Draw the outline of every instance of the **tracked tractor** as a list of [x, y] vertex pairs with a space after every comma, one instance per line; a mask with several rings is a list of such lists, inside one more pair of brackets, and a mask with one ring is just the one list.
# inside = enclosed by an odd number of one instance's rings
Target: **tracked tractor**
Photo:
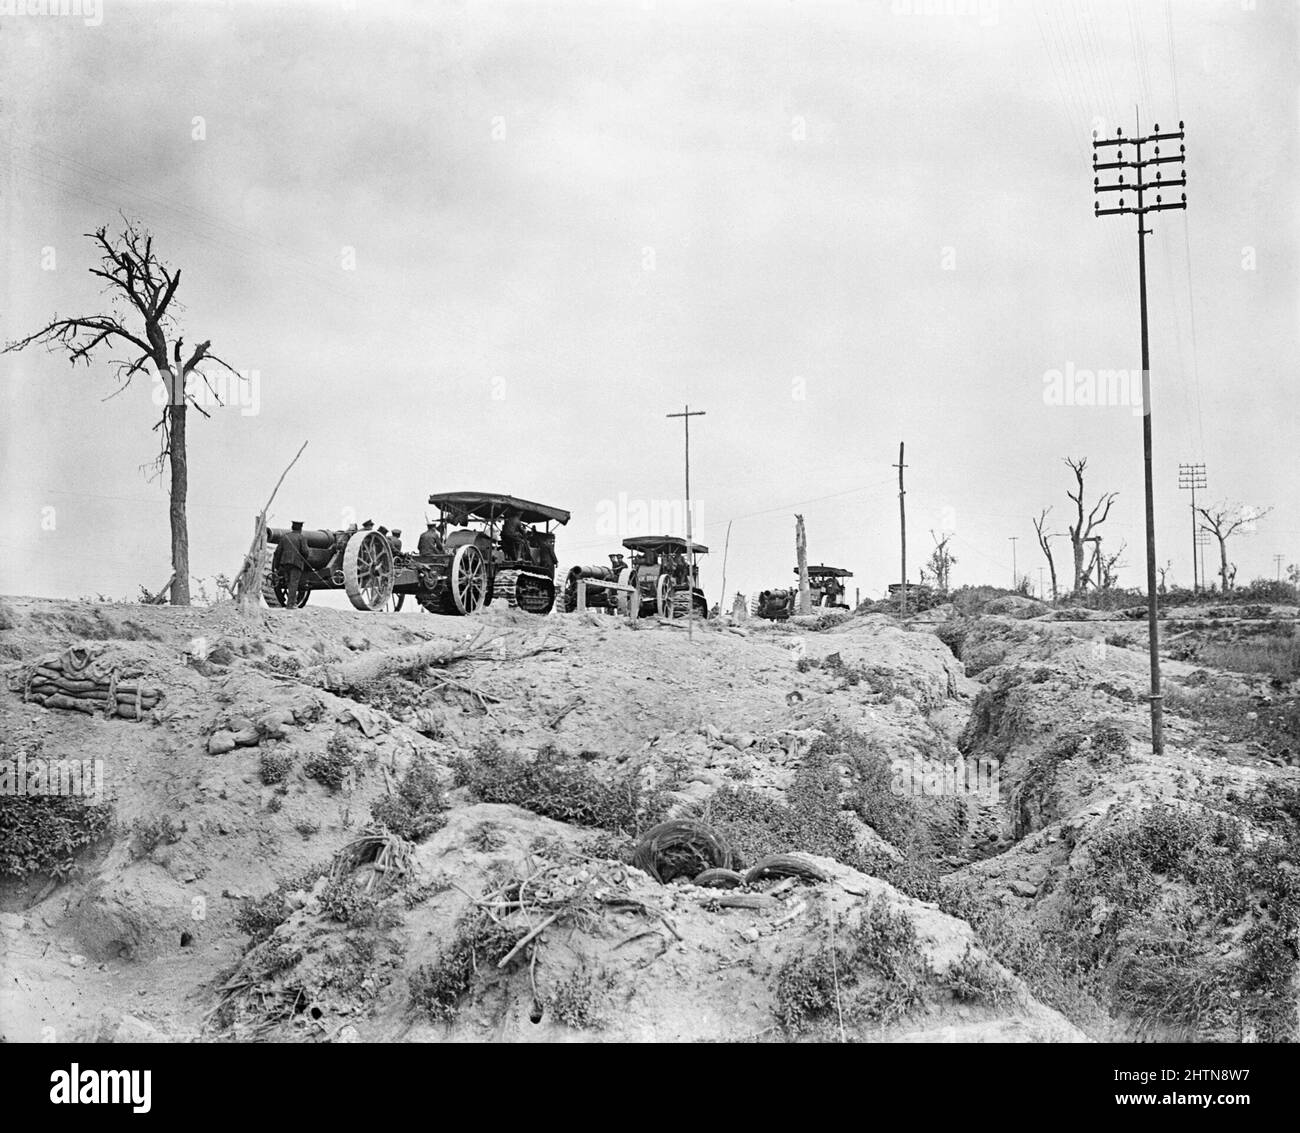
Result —
[[708, 547], [673, 536], [639, 536], [625, 539], [622, 546], [632, 553], [632, 560], [625, 572], [627, 583], [635, 588], [635, 595], [618, 593], [620, 609], [626, 612], [629, 601], [638, 601], [638, 616], [656, 616], [668, 618], [684, 618], [694, 610], [695, 617], [708, 618], [708, 604], [698, 581], [698, 566], [692, 566], [691, 555], [708, 554]]
[[[845, 588], [841, 579], [853, 577], [852, 572], [845, 569], [820, 564], [807, 567], [812, 610], [839, 609], [849, 609], [848, 604], [844, 602]], [[754, 600], [751, 607], [751, 614], [770, 620], [785, 620], [798, 612], [799, 589], [797, 584], [788, 588], [762, 591]], [[793, 570], [798, 573], [797, 565]]]

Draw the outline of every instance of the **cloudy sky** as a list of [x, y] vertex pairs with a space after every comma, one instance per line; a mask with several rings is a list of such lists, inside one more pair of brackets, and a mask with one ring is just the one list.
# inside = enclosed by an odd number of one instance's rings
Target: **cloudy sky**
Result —
[[[877, 2], [309, 3], [114, 2], [54, 16], [0, 2], [0, 210], [0, 339], [23, 336], [53, 316], [102, 310], [87, 232], [125, 213], [150, 229], [169, 263], [183, 269], [181, 329], [251, 376], [208, 421], [190, 413], [192, 573], [204, 578], [239, 567], [256, 512], [303, 441], [309, 446], [279, 492], [271, 521], [328, 527], [368, 517], [418, 533], [429, 492], [473, 487], [509, 492], [572, 510], [557, 546], [563, 563], [601, 561], [652, 502], [682, 498], [682, 425], [664, 415], [692, 405], [692, 472], [709, 597], [717, 596], [729, 522], [727, 590], [755, 591], [791, 577], [794, 512], [805, 515], [811, 558], [850, 567], [865, 596], [898, 577], [897, 453], [905, 440], [910, 561], [928, 552], [931, 530], [953, 533], [954, 582], [1011, 582], [1013, 550], [1036, 584], [1041, 563], [1029, 518], [1048, 504], [1061, 531], [1070, 505], [1064, 455], [1089, 457], [1089, 493], [1120, 492], [1104, 534], [1111, 550], [1127, 539], [1122, 585], [1143, 581], [1141, 419], [1134, 407], [1052, 404], [1050, 375], [1140, 368], [1135, 221], [1092, 217], [1091, 130], [1187, 122], [1188, 211], [1154, 215], [1148, 246], [1159, 556], [1190, 581], [1190, 517], [1176, 467], [1203, 460], [1211, 498], [1275, 509], [1231, 549], [1243, 581], [1300, 559], [1300, 434], [1292, 372], [1297, 352], [1297, 8], [1277, 0], [881, 0]], [[109, 357], [73, 371], [64, 357], [34, 350], [2, 356], [0, 592], [126, 597], [169, 576], [166, 491], [139, 470], [156, 452], [154, 388], [143, 378], [114, 399]]]

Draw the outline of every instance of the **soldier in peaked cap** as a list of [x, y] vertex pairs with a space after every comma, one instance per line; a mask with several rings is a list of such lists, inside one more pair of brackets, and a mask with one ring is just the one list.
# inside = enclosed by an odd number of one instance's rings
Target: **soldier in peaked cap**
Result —
[[281, 572], [284, 580], [286, 599], [285, 603], [288, 608], [296, 608], [303, 574], [308, 566], [308, 549], [302, 521], [292, 521], [291, 531], [281, 537], [277, 544], [272, 563], [273, 571]]

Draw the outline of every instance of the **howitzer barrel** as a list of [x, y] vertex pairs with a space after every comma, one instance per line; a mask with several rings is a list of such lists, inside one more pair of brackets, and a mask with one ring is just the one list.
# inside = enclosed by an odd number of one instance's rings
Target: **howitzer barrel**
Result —
[[[326, 550], [334, 546], [336, 537], [334, 533], [326, 530], [305, 530], [301, 533], [306, 537], [307, 544], [311, 549]], [[269, 528], [267, 535], [269, 543], [278, 543], [284, 535], [289, 534], [289, 530], [280, 528]]]
[[576, 577], [606, 581], [617, 581], [617, 574], [608, 566], [593, 565], [589, 566], [580, 566], [572, 568], [569, 573], [569, 577]]

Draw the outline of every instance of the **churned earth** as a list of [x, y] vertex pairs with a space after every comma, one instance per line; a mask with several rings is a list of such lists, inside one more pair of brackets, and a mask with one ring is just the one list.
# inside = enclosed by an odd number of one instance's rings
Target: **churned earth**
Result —
[[[470, 618], [307, 609], [241, 615], [229, 604], [191, 609], [13, 598], [0, 604], [0, 759], [101, 761], [106, 824], [86, 847], [70, 843], [61, 867], [13, 871], [0, 880], [0, 1022], [6, 1040], [525, 1041], [1072, 1041], [1137, 1033], [1281, 1038], [1286, 1014], [1256, 1010], [1263, 980], [1276, 995], [1295, 970], [1273, 953], [1288, 948], [1286, 821], [1251, 800], [1295, 786], [1294, 760], [1274, 729], [1230, 727], [1171, 705], [1165, 756], [1145, 747], [1145, 659], [1132, 622], [1065, 620], [1033, 607], [969, 618], [947, 606], [904, 620], [882, 613], [769, 623], [635, 623], [595, 613], [538, 617], [491, 608]], [[1168, 914], [1156, 927], [1126, 909], [1124, 895], [1095, 885], [1095, 861], [1112, 862], [1143, 813], [1175, 805], [1243, 824], [1243, 838], [1174, 828], [1167, 871], [1132, 880]], [[41, 705], [32, 683], [71, 648], [163, 694], [142, 721]], [[665, 819], [706, 824], [732, 851], [726, 889], [694, 883], [704, 865], [655, 870], [636, 854], [639, 838]], [[1172, 659], [1168, 677], [1182, 690], [1218, 689], [1225, 705], [1267, 696], [1266, 719], [1294, 690]], [[1135, 957], [1171, 954], [1146, 938], [1162, 930], [1176, 939], [1195, 1009], [1125, 976]], [[1215, 874], [1217, 904], [1178, 871], [1202, 834], [1241, 868]], [[0, 835], [22, 837], [31, 811], [3, 796]]]

